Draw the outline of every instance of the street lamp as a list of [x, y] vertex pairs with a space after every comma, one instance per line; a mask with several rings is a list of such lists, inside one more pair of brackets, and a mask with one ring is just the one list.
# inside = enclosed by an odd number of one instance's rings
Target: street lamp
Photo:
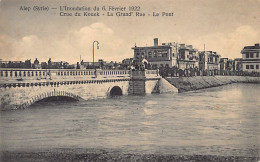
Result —
[[100, 42], [96, 41], [94, 41], [93, 44], [93, 68], [95, 68], [94, 63], [94, 46], [95, 42], [97, 43], [97, 49], [99, 49], [99, 45], [98, 47], [99, 43]]

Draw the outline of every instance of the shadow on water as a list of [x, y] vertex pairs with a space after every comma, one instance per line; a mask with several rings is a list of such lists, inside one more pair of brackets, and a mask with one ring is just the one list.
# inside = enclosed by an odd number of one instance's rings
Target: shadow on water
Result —
[[115, 86], [111, 89], [110, 94], [110, 96], [121, 96], [122, 94], [122, 89], [120, 87], [116, 86]]
[[34, 107], [46, 105], [48, 106], [55, 105], [63, 105], [69, 103], [75, 103], [79, 101], [75, 99], [70, 97], [64, 96], [50, 96], [52, 97], [48, 97], [38, 101], [31, 105], [30, 107]]

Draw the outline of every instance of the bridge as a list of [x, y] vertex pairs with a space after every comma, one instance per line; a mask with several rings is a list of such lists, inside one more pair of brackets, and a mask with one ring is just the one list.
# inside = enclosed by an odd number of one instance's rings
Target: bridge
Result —
[[105, 98], [114, 95], [142, 95], [152, 93], [177, 92], [178, 90], [169, 83], [159, 76], [157, 70], [134, 71], [126, 70], [104, 70], [96, 69], [98, 70], [90, 69], [0, 69], [0, 105], [1, 109], [19, 109], [26, 108], [38, 101], [55, 96], [59, 96], [68, 97], [79, 101], [92, 99]]

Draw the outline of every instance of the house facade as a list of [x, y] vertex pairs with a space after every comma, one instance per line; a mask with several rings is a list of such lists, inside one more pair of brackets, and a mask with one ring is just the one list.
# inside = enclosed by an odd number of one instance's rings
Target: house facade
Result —
[[177, 58], [177, 62], [178, 68], [183, 70], [187, 68], [198, 68], [199, 64], [198, 65], [199, 54], [197, 49], [193, 48], [193, 46], [191, 45], [179, 44], [177, 51], [178, 51]]
[[242, 69], [243, 71], [252, 72], [260, 72], [259, 65], [260, 67], [260, 59], [259, 55], [260, 51], [260, 47], [259, 43], [252, 46], [245, 46], [242, 50], [241, 52], [242, 56]]
[[152, 46], [142, 47], [138, 47], [136, 46], [132, 48], [134, 51], [134, 57], [133, 62], [137, 64], [140, 63], [145, 59], [149, 63], [152, 68], [167, 67], [171, 67], [176, 66], [176, 58], [173, 53], [173, 46], [169, 44], [159, 45], [158, 42], [158, 38], [155, 38], [154, 41], [154, 45]]
[[202, 70], [220, 70], [220, 58], [221, 56], [215, 52], [211, 51], [201, 51], [203, 52], [199, 52], [199, 69]]

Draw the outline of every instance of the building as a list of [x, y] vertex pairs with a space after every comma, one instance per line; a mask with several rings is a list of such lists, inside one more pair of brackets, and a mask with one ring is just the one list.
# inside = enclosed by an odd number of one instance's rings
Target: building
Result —
[[242, 71], [242, 58], [235, 58], [234, 61], [234, 70], [238, 71]]
[[180, 44], [177, 48], [178, 53], [176, 53], [177, 55], [177, 66], [178, 68], [183, 70], [187, 68], [198, 68], [198, 60], [199, 56], [198, 54], [198, 50], [193, 48], [193, 46], [191, 45]]
[[203, 52], [199, 52], [199, 69], [202, 70], [220, 70], [220, 58], [221, 56], [215, 52], [211, 51], [201, 51]]
[[221, 58], [220, 61], [220, 69], [221, 71], [229, 69], [228, 68], [228, 58]]
[[167, 44], [159, 45], [158, 42], [158, 38], [154, 38], [154, 45], [152, 46], [142, 47], [138, 47], [136, 46], [132, 48], [134, 51], [134, 56], [133, 60], [134, 64], [139, 64], [145, 59], [150, 64], [152, 68], [167, 67], [171, 67], [176, 66], [176, 56], [174, 55], [174, 51], [173, 44]]
[[242, 56], [242, 69], [243, 71], [254, 72], [252, 71], [256, 72], [260, 72], [259, 68], [260, 64], [260, 60], [259, 55], [260, 51], [260, 47], [259, 43], [252, 46], [245, 46], [242, 50], [241, 52]]

